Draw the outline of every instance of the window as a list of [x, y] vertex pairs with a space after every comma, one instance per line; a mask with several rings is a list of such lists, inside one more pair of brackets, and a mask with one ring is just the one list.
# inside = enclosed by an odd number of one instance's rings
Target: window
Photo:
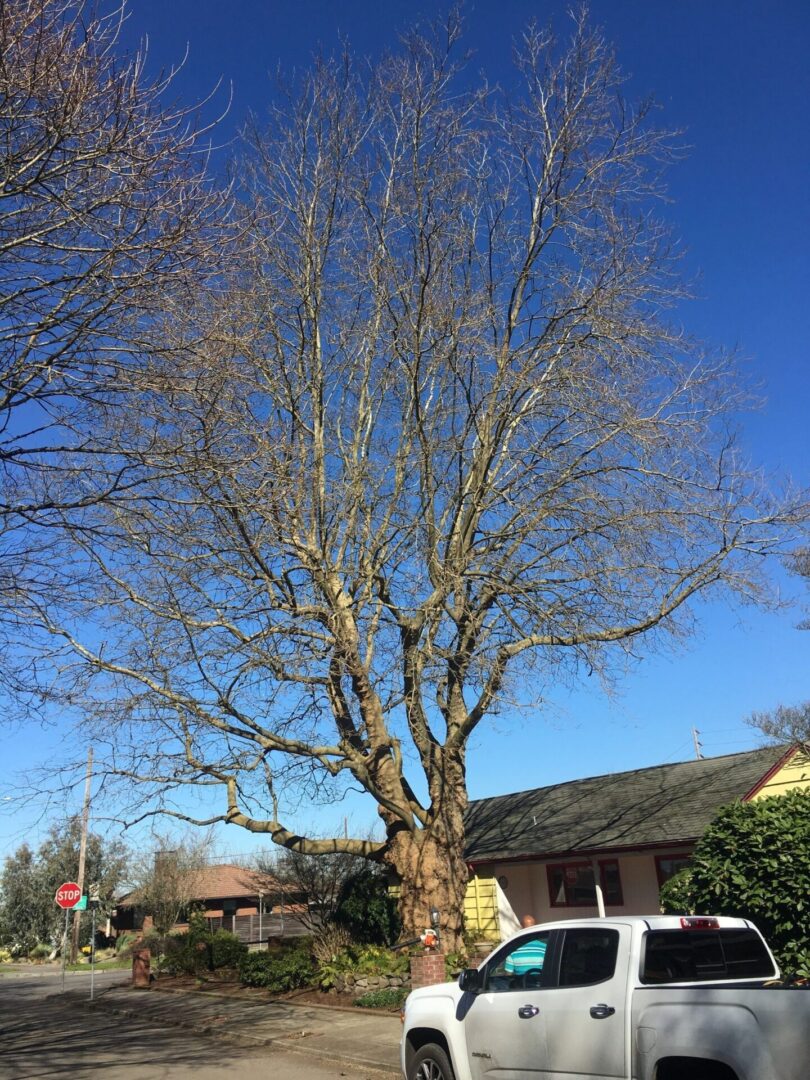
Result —
[[618, 930], [582, 928], [565, 931], [565, 935], [560, 964], [559, 987], [589, 986], [613, 978], [615, 971], [619, 939]]
[[685, 854], [678, 854], [670, 856], [656, 856], [655, 859], [659, 887], [663, 886], [668, 880], [681, 870], [689, 866], [691, 859], [689, 855]]
[[[592, 865], [585, 861], [549, 865], [547, 869], [551, 906], [587, 906], [591, 907], [596, 905], [596, 895]], [[599, 865], [601, 885], [605, 904], [614, 906], [623, 904], [618, 860], [599, 860]]]
[[544, 983], [544, 964], [550, 933], [546, 931], [523, 936], [509, 943], [488, 965], [485, 978], [485, 991], [490, 992], [500, 992], [514, 990], [539, 989]]
[[641, 979], [644, 984], [658, 984], [685, 981], [705, 981], [740, 978], [767, 978], [775, 976], [774, 966], [758, 934], [750, 930], [676, 930], [650, 931], [646, 934]]

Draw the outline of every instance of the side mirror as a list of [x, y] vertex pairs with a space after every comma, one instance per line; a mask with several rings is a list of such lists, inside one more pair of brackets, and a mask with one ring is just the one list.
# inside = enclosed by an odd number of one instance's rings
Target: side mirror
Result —
[[473, 993], [478, 993], [481, 988], [481, 977], [478, 969], [470, 968], [461, 972], [458, 979], [458, 984], [463, 991]]

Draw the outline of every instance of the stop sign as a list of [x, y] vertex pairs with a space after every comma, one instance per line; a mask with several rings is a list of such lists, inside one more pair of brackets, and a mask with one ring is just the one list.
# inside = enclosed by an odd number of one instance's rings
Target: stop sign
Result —
[[55, 901], [62, 909], [69, 909], [75, 907], [81, 898], [82, 893], [77, 883], [73, 882], [65, 882], [60, 886], [55, 895]]

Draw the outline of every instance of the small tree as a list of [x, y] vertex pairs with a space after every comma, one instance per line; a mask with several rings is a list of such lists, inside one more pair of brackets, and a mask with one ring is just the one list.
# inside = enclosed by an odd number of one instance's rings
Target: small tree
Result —
[[794, 790], [784, 794], [747, 803], [737, 803], [723, 809], [698, 843], [689, 869], [671, 879], [660, 892], [664, 912], [673, 913], [685, 911], [739, 916], [752, 919], [768, 940], [782, 969], [810, 976], [810, 804], [810, 791]]
[[280, 886], [288, 897], [299, 899], [305, 903], [307, 909], [299, 915], [301, 923], [308, 929], [313, 932], [334, 921], [345, 883], [358, 872], [365, 862], [361, 857], [338, 852], [321, 855], [310, 855], [291, 849], [285, 849], [275, 858], [268, 856], [260, 857], [256, 865], [257, 871], [268, 878], [269, 890]]
[[182, 920], [198, 893], [199, 872], [210, 862], [211, 836], [205, 833], [202, 838], [188, 837], [178, 840], [163, 836], [158, 836], [158, 850], [144, 858], [135, 872], [136, 886], [127, 899], [152, 918], [154, 928], [161, 937], [166, 937], [176, 923]]

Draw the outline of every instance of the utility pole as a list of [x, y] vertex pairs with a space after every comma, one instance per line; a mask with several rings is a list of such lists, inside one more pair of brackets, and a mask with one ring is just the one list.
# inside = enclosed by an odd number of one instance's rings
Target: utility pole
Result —
[[696, 758], [699, 760], [703, 759], [702, 748], [698, 737], [700, 733], [699, 730], [693, 727], [692, 732]]
[[[93, 759], [93, 750], [91, 745], [88, 751], [87, 767], [82, 819], [82, 823], [77, 881], [81, 894], [84, 895], [84, 880], [91, 786]], [[70, 963], [77, 963], [78, 949], [81, 911], [74, 909], [72, 931], [70, 958]]]

